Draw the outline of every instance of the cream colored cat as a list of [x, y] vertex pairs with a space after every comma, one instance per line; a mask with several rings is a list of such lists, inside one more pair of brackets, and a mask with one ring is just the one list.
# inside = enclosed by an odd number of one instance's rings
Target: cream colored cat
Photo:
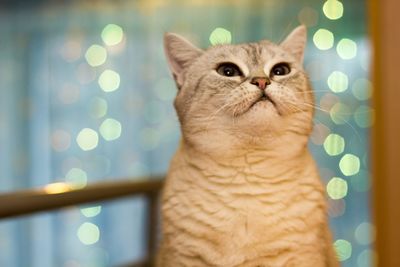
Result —
[[179, 149], [173, 159], [167, 177], [162, 200], [162, 240], [157, 261], [158, 267], [195, 267], [206, 266], [231, 267], [235, 266], [262, 267], [278, 267], [282, 266], [305, 267], [339, 266], [332, 245], [331, 235], [328, 226], [324, 190], [319, 178], [317, 168], [307, 148], [308, 138], [312, 129], [313, 107], [313, 93], [302, 64], [306, 38], [306, 28], [300, 25], [279, 45], [266, 41], [236, 45], [216, 45], [204, 51], [197, 48], [178, 35], [167, 33], [165, 37], [165, 49], [168, 61], [179, 90], [175, 100], [175, 106], [181, 124], [182, 138]]

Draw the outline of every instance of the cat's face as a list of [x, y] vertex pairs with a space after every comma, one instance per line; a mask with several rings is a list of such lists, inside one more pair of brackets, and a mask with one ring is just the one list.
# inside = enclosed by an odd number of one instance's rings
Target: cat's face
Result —
[[284, 42], [279, 45], [266, 41], [234, 45], [220, 45], [211, 47], [204, 51], [197, 48], [181, 37], [174, 34], [165, 34], [165, 47], [168, 60], [179, 90], [175, 101], [175, 105], [181, 124], [184, 137], [193, 143], [205, 146], [210, 143], [216, 142], [220, 147], [245, 145], [264, 146], [263, 142], [268, 142], [284, 136], [296, 136], [305, 143], [312, 127], [313, 104], [313, 95], [306, 75], [302, 66], [304, 48], [306, 40], [306, 27], [300, 26], [291, 33]]

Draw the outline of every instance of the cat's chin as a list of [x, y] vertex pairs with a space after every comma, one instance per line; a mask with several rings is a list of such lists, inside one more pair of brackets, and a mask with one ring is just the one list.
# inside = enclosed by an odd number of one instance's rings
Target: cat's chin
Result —
[[252, 133], [256, 134], [256, 135], [267, 132], [275, 132], [279, 126], [282, 121], [280, 114], [274, 103], [268, 100], [260, 100], [256, 102], [242, 114], [235, 119], [235, 124], [241, 124], [242, 129], [248, 129]]
[[279, 112], [277, 108], [276, 107], [275, 103], [268, 99], [261, 99], [259, 100], [258, 100], [249, 107], [247, 111], [243, 113], [243, 116], [247, 117], [248, 116], [255, 118], [263, 119], [272, 118], [279, 116]]

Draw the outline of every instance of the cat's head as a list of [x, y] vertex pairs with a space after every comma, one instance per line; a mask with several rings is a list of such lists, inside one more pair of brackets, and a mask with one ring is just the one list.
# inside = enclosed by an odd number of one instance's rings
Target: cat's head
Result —
[[167, 59], [178, 88], [175, 105], [180, 122], [184, 140], [207, 151], [252, 147], [257, 148], [261, 147], [270, 148], [281, 143], [294, 142], [302, 147], [306, 145], [312, 126], [314, 98], [307, 76], [303, 69], [303, 58], [306, 41], [306, 26], [298, 26], [282, 43], [278, 44], [265, 40], [254, 43], [247, 43], [235, 45], [217, 45], [204, 50], [197, 48], [188, 41], [176, 34], [167, 33], [164, 38], [164, 43]]

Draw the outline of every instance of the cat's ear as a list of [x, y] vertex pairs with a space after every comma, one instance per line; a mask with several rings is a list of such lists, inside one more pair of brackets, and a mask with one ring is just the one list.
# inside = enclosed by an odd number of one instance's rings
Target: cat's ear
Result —
[[186, 67], [196, 58], [201, 55], [203, 51], [196, 47], [184, 38], [176, 34], [172, 33], [166, 33], [164, 36], [164, 48], [168, 63], [179, 89], [183, 83], [183, 72]]
[[300, 25], [292, 31], [280, 45], [282, 47], [286, 50], [293, 54], [300, 63], [303, 63], [304, 56], [304, 52], [307, 40], [307, 31], [306, 26], [302, 25]]

